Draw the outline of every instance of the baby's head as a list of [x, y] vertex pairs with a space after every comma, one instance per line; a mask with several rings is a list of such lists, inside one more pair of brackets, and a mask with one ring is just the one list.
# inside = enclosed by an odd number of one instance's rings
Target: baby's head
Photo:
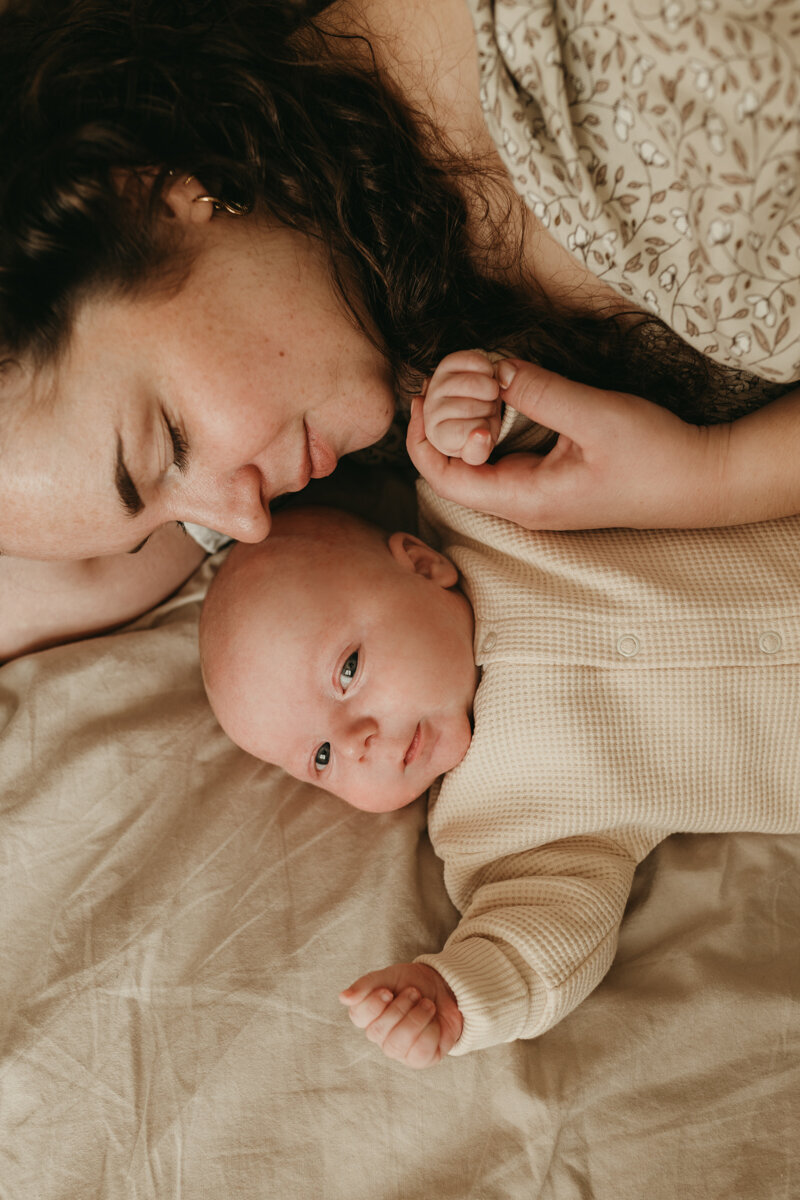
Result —
[[276, 514], [269, 539], [256, 545], [236, 545], [209, 589], [200, 624], [201, 663], [210, 703], [223, 729], [243, 749], [368, 811], [387, 812], [407, 804], [464, 757], [470, 741], [472, 704], [477, 682], [472, 643], [473, 610], [458, 586], [458, 573], [453, 563], [411, 534], [388, 534], [348, 513], [326, 508], [300, 508]]

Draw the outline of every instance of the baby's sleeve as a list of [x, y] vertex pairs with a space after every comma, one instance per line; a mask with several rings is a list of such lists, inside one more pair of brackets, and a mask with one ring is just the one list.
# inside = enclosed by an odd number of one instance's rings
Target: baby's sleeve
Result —
[[[452, 989], [464, 1020], [463, 1033], [451, 1054], [462, 1054], [498, 1043], [538, 1036], [561, 1020], [595, 988], [611, 965], [616, 949], [619, 930], [637, 862], [662, 838], [652, 833], [629, 836], [616, 834], [572, 837], [524, 851], [479, 868], [466, 888], [463, 877], [455, 887], [469, 898], [462, 906], [463, 917], [439, 953], [422, 955], [415, 959], [436, 969]], [[463, 863], [454, 870], [468, 871]]]

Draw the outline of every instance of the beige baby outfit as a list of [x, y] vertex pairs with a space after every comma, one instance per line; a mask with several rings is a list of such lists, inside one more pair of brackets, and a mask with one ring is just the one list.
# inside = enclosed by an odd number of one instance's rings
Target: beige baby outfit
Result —
[[[800, 518], [719, 530], [534, 532], [438, 498], [423, 481], [419, 486], [421, 532], [456, 563], [475, 613], [475, 659], [483, 671], [475, 700], [475, 735], [465, 759], [433, 791], [428, 825], [435, 850], [444, 861], [445, 883], [463, 918], [440, 953], [421, 956], [450, 983], [464, 1018], [464, 1031], [452, 1054], [540, 1034], [560, 1020], [596, 986], [611, 964], [634, 870], [653, 847], [671, 832], [800, 832]], [[509, 411], [503, 426], [511, 438], [528, 423]]]

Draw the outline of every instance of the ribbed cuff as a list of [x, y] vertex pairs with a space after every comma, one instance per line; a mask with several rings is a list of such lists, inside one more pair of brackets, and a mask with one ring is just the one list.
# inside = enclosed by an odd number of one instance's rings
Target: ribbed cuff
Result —
[[454, 993], [464, 1021], [461, 1037], [449, 1053], [459, 1055], [500, 1043], [513, 1041], [523, 1035], [530, 1036], [530, 1027], [537, 1017], [544, 1018], [546, 1006], [546, 990], [541, 983], [531, 995], [530, 978], [526, 981], [505, 952], [488, 939], [476, 936], [447, 945], [440, 953], [420, 955], [415, 961], [429, 965], [443, 977]]

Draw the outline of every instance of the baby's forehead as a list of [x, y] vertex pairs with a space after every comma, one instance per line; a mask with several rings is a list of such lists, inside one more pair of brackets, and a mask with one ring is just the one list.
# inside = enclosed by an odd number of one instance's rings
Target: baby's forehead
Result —
[[343, 571], [324, 548], [292, 539], [278, 550], [247, 566], [239, 581], [242, 612], [248, 622], [263, 627], [277, 637], [289, 627], [296, 629], [303, 627], [312, 628], [336, 609], [346, 593], [358, 587], [358, 573]]
[[226, 596], [215, 608], [236, 641], [238, 632], [246, 640], [253, 634], [274, 642], [293, 630], [318, 635], [321, 624], [333, 621], [337, 614], [357, 610], [361, 601], [370, 595], [375, 580], [393, 565], [384, 533], [358, 520], [347, 516], [305, 515], [301, 511], [296, 514], [279, 513], [269, 539], [256, 546], [236, 545], [227, 566], [230, 571]]

